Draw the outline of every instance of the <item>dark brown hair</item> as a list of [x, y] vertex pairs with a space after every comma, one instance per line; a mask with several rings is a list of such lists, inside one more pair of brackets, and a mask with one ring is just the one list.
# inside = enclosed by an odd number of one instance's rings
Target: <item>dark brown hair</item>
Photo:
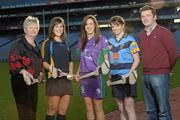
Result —
[[125, 29], [126, 24], [125, 20], [120, 16], [116, 15], [118, 16], [114, 16], [110, 18], [109, 23], [110, 25], [114, 24], [117, 25], [121, 25], [119, 24], [124, 25], [124, 27], [123, 31], [126, 32], [126, 27]]
[[88, 19], [92, 19], [94, 22], [95, 26], [94, 35], [96, 40], [95, 43], [96, 45], [99, 41], [100, 31], [99, 25], [96, 19], [93, 15], [88, 15], [84, 17], [82, 22], [81, 29], [81, 33], [80, 46], [80, 50], [83, 51], [85, 47], [88, 40], [87, 38], [87, 34], [85, 30], [86, 23]]
[[63, 32], [61, 36], [61, 40], [64, 41], [66, 38], [66, 27], [64, 21], [64, 19], [60, 17], [54, 17], [51, 21], [49, 27], [48, 35], [49, 39], [54, 39], [55, 35], [53, 31], [54, 26], [58, 24], [62, 23], [63, 27]]
[[111, 24], [115, 24], [120, 25], [118, 24], [125, 25], [125, 23], [124, 19], [120, 16], [114, 16], [110, 18], [109, 22], [110, 26]]
[[140, 15], [143, 11], [151, 10], [154, 17], [156, 14], [156, 9], [153, 7], [148, 5], [144, 5], [146, 6], [141, 7], [139, 11]]

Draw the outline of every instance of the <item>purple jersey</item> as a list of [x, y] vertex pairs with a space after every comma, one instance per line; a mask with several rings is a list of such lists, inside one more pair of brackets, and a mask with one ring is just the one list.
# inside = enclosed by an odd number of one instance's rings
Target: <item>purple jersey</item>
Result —
[[106, 49], [108, 45], [107, 39], [103, 36], [101, 34], [99, 41], [99, 43], [95, 45], [95, 37], [94, 37], [89, 40], [88, 41], [85, 47], [84, 51], [81, 51], [80, 62], [80, 73], [89, 72], [96, 70], [96, 68], [98, 65], [98, 61], [99, 55], [101, 50]]
[[[80, 62], [80, 75], [83, 75], [93, 71], [97, 69], [96, 68], [98, 65], [98, 60], [100, 53], [101, 50], [106, 49], [107, 49], [108, 45], [107, 39], [103, 36], [100, 36], [100, 38], [98, 44], [95, 44], [95, 37], [94, 37], [89, 40], [88, 41], [85, 47], [84, 51], [81, 51]], [[104, 96], [103, 92], [105, 92], [103, 88], [102, 89], [102, 84], [103, 84], [101, 76], [93, 76], [80, 81], [81, 87], [81, 92], [82, 96], [93, 97], [93, 98], [100, 99], [104, 97], [103, 94]]]

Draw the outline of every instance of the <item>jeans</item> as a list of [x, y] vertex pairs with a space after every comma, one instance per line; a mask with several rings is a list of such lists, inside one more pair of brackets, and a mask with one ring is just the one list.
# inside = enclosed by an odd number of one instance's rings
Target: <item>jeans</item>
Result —
[[146, 108], [148, 120], [172, 120], [172, 116], [170, 111], [169, 98], [169, 82], [170, 78], [169, 74], [162, 74], [158, 75], [143, 75], [142, 78], [142, 85], [144, 97]]

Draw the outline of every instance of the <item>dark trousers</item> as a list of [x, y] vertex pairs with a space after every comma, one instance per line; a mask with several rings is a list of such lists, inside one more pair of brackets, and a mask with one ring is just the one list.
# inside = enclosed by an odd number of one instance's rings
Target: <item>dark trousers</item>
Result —
[[21, 76], [20, 77], [18, 76], [12, 76], [11, 80], [12, 90], [15, 100], [18, 113], [19, 119], [20, 120], [35, 120], [36, 118], [37, 105], [38, 97], [38, 88], [37, 84], [32, 85], [30, 86], [26, 85], [26, 84]]

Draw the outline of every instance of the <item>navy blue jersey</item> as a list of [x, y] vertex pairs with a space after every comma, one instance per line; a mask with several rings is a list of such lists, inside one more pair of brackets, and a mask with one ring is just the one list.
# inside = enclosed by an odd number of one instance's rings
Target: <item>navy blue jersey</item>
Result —
[[[60, 69], [64, 72], [69, 72], [69, 63], [71, 60], [71, 53], [68, 42], [67, 41], [63, 42], [58, 42], [54, 40], [46, 40], [48, 41], [43, 41], [45, 42], [43, 46], [42, 47], [43, 55], [42, 53], [43, 61], [48, 63], [50, 64], [54, 64], [55, 67]], [[53, 63], [51, 60], [52, 57]]]

